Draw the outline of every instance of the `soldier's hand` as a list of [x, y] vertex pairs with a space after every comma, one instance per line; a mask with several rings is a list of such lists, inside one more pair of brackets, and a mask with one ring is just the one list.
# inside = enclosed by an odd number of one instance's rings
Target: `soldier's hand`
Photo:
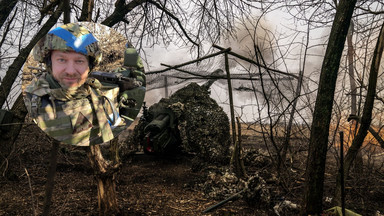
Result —
[[136, 100], [133, 99], [128, 97], [129, 96], [125, 93], [124, 93], [120, 96], [119, 107], [122, 108], [131, 108], [135, 107], [137, 103], [136, 104]]

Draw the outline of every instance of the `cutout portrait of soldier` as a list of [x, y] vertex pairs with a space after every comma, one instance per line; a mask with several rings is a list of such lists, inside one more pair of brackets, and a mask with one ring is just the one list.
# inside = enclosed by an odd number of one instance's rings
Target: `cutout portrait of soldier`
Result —
[[[101, 44], [92, 31], [90, 31], [91, 27], [96, 31], [109, 34], [111, 30], [105, 30], [105, 26], [98, 26], [93, 23], [69, 23], [53, 29], [36, 44], [31, 53], [34, 59], [42, 66], [37, 73], [33, 73], [33, 79], [28, 83], [23, 83], [23, 90], [25, 105], [30, 115], [40, 128], [50, 136], [63, 143], [79, 146], [86, 146], [100, 144], [111, 140], [124, 130], [133, 122], [140, 110], [145, 94], [145, 75], [142, 62], [135, 48], [125, 39], [124, 44], [117, 45], [119, 50], [114, 51], [125, 58], [117, 65], [103, 63], [110, 61], [111, 55], [103, 56], [102, 47], [111, 47], [107, 44]], [[98, 66], [101, 70], [95, 70]]]

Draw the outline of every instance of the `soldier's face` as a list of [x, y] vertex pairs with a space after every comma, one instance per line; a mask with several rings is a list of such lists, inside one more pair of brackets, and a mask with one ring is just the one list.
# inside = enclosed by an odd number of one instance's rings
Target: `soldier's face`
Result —
[[89, 70], [90, 72], [89, 66], [89, 62], [87, 56], [79, 53], [73, 52], [67, 52], [54, 50], [51, 54], [52, 68], [52, 74], [55, 79], [60, 83], [62, 87], [66, 88], [79, 87], [84, 84], [88, 76]]

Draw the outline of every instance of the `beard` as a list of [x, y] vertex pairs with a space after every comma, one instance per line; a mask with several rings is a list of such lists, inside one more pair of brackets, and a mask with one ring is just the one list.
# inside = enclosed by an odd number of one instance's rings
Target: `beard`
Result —
[[85, 83], [87, 77], [83, 78], [79, 75], [77, 75], [61, 74], [60, 76], [56, 77], [55, 78], [61, 86], [61, 87], [66, 89], [73, 88], [77, 88], [81, 86]]

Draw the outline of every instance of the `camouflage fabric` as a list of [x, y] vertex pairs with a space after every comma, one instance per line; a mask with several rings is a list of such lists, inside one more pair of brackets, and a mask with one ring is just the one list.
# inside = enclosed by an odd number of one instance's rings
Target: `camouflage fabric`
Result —
[[144, 69], [144, 66], [140, 57], [137, 51], [131, 44], [127, 43], [124, 53], [124, 60], [123, 67], [118, 68], [113, 71], [121, 73], [126, 77], [133, 77], [138, 80], [137, 81], [141, 82], [144, 87], [146, 84]]
[[[70, 23], [52, 30], [36, 44], [33, 50], [34, 59], [39, 62], [46, 64], [48, 73], [41, 77], [26, 88], [27, 97], [24, 98], [28, 110], [39, 126], [42, 129], [54, 138], [68, 144], [86, 146], [109, 141], [125, 127], [133, 121], [140, 109], [141, 104], [144, 98], [145, 90], [145, 76], [142, 62], [137, 52], [130, 43], [127, 43], [124, 56], [123, 77], [134, 77], [134, 87], [128, 87], [124, 88], [114, 83], [106, 85], [100, 83], [97, 79], [88, 77], [85, 83], [81, 87], [67, 88], [63, 87], [51, 76], [52, 68], [50, 57], [51, 50], [64, 51], [72, 51], [83, 54], [89, 57], [89, 68], [91, 72], [93, 67], [101, 61], [102, 55], [96, 39], [89, 30], [79, 24]], [[124, 92], [124, 98], [131, 101], [135, 101], [135, 106], [119, 109], [119, 111], [125, 110], [121, 119], [116, 108], [120, 108], [117, 100], [121, 95]], [[130, 91], [137, 85], [138, 89]], [[130, 92], [125, 92], [126, 88]], [[129, 112], [125, 111], [130, 108]]]
[[[136, 87], [124, 88], [120, 89], [120, 101], [119, 105], [120, 111], [121, 116], [129, 120], [133, 121], [139, 112], [143, 103], [146, 89], [146, 83], [143, 63], [135, 48], [129, 43], [127, 43], [124, 53], [124, 63], [122, 67], [119, 67], [113, 70], [112, 73], [120, 74], [124, 77], [129, 78], [133, 78], [138, 85]], [[125, 102], [129, 105], [124, 105]]]
[[90, 91], [88, 87], [91, 86], [97, 89], [101, 88], [101, 83], [97, 79], [89, 78], [86, 81], [83, 86], [71, 88], [62, 88], [60, 84], [55, 80], [51, 74], [45, 73], [40, 76], [40, 78], [34, 81], [28, 86], [26, 88], [26, 92], [39, 96], [43, 96], [49, 94], [54, 98], [59, 100], [66, 101], [85, 97], [90, 95]]
[[124, 91], [120, 96], [120, 102], [132, 100], [134, 102], [132, 106], [124, 106], [120, 105], [123, 103], [119, 103], [121, 117], [122, 116], [132, 120], [137, 116], [140, 110], [144, 100], [145, 91], [146, 91], [145, 87], [141, 86], [133, 89]]
[[144, 67], [141, 59], [137, 52], [137, 51], [131, 44], [127, 44], [126, 47], [124, 54], [124, 66], [129, 67], [142, 68]]
[[98, 43], [96, 39], [86, 28], [78, 24], [70, 23], [53, 29], [36, 44], [33, 50], [33, 55], [35, 60], [41, 63], [45, 63], [45, 58], [49, 55], [50, 51], [54, 50], [65, 51], [74, 51], [85, 55], [91, 57], [92, 62], [95, 66], [100, 62], [102, 58], [102, 54], [99, 48]]
[[[79, 146], [87, 146], [106, 142], [114, 138], [114, 135], [105, 112], [112, 115], [111, 111], [103, 106], [105, 102], [103, 98], [106, 94], [113, 102], [113, 106], [117, 106], [116, 99], [119, 91], [117, 87], [111, 87], [100, 92], [101, 84], [96, 80], [92, 79], [88, 79], [85, 85], [84, 85], [76, 91], [66, 91], [61, 88], [51, 88], [58, 84], [52, 79], [50, 74], [46, 73], [38, 79], [34, 81], [26, 88], [27, 97], [24, 98], [27, 109], [40, 128], [55, 139], [64, 143]], [[122, 121], [120, 125], [124, 124]]]

